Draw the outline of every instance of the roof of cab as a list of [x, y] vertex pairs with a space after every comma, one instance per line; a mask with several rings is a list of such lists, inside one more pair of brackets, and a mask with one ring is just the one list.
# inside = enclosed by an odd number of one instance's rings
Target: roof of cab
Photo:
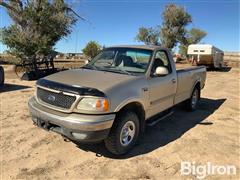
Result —
[[115, 46], [111, 46], [106, 48], [133, 48], [140, 49], [153, 50], [161, 48], [163, 49], [165, 49], [160, 46], [152, 45], [117, 45]]

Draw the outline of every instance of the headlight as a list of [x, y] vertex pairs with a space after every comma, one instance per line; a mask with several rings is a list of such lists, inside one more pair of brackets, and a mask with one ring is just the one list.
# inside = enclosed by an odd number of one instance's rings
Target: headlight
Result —
[[90, 111], [105, 112], [109, 110], [109, 103], [107, 99], [105, 98], [98, 98], [90, 97], [86, 97], [82, 99], [81, 99], [77, 106], [78, 111], [79, 110]]

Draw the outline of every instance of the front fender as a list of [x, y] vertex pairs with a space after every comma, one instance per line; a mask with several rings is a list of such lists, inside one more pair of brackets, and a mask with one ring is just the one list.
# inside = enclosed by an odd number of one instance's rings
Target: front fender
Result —
[[132, 97], [134, 98], [130, 98], [126, 99], [119, 104], [115, 109], [114, 112], [117, 112], [121, 110], [122, 108], [131, 103], [137, 103], [142, 104], [140, 105], [144, 108], [143, 109], [147, 108], [145, 106], [145, 104], [142, 100], [141, 98], [137, 97]]
[[148, 87], [148, 84], [145, 76], [141, 76], [139, 77], [134, 77], [134, 79], [132, 79], [123, 83], [119, 83], [118, 85], [113, 87], [105, 92], [106, 96], [109, 98], [110, 102], [111, 112], [117, 112], [123, 108], [125, 106], [130, 103], [136, 102], [142, 105], [142, 106], [145, 110], [147, 105], [148, 105], [149, 97], [149, 92], [147, 91], [143, 91], [143, 87]]

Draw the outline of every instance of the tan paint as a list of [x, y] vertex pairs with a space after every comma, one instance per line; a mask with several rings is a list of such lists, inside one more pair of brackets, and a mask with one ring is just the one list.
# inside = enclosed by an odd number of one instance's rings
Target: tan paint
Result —
[[[206, 69], [202, 67], [193, 68], [177, 71], [176, 72], [175, 64], [169, 51], [166, 49], [155, 46], [125, 46], [123, 47], [147, 49], [153, 50], [153, 56], [148, 69], [145, 74], [139, 76], [135, 76], [101, 71], [85, 69], [77, 69], [65, 71], [48, 76], [46, 79], [69, 85], [95, 88], [105, 93], [110, 103], [110, 108], [107, 113], [117, 112], [126, 105], [133, 102], [140, 103], [145, 111], [146, 119], [189, 98], [196, 83], [200, 81], [202, 89], [204, 85], [206, 77]], [[160, 50], [166, 52], [169, 59], [172, 70], [172, 73], [163, 77], [150, 77], [150, 70], [153, 64], [155, 53]], [[83, 112], [81, 113], [96, 114], [96, 112]]]

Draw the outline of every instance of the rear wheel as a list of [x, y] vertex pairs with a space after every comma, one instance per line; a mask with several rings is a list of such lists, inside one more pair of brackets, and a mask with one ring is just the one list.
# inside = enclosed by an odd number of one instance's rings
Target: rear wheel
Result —
[[118, 155], [120, 155], [125, 153], [129, 151], [135, 144], [138, 138], [139, 132], [139, 120], [137, 115], [133, 112], [129, 111], [125, 111], [125, 112], [119, 114], [116, 119], [115, 121], [108, 137], [105, 141], [105, 145], [108, 150], [112, 153]]
[[0, 66], [0, 86], [3, 86], [5, 78], [4, 74], [4, 70], [2, 66]]
[[190, 100], [189, 98], [186, 102], [186, 106], [188, 110], [193, 111], [197, 109], [197, 107], [200, 97], [200, 89], [197, 87], [195, 87], [190, 98]]

